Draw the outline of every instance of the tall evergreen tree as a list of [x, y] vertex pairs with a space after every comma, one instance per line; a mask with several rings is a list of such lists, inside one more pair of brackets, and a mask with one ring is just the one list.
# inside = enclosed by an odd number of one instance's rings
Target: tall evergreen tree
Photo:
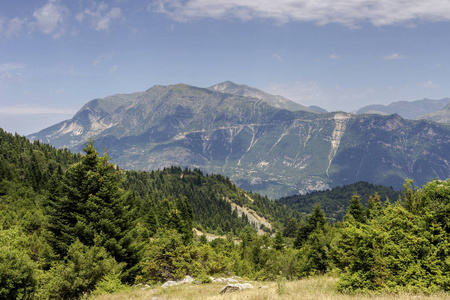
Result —
[[313, 212], [310, 217], [309, 216], [308, 222], [311, 228], [311, 231], [313, 231], [317, 229], [323, 229], [324, 225], [325, 227], [326, 219], [325, 214], [323, 210], [321, 208], [319, 204], [315, 205]]
[[299, 249], [304, 243], [308, 238], [311, 233], [317, 230], [323, 230], [326, 223], [326, 219], [324, 211], [321, 208], [319, 204], [316, 204], [313, 211], [307, 222], [302, 221], [297, 232], [296, 238], [294, 242], [294, 247]]
[[131, 245], [132, 241], [131, 234], [134, 225], [132, 220], [133, 210], [126, 205], [127, 200], [126, 195], [119, 187], [119, 173], [110, 162], [106, 154], [100, 158], [91, 141], [83, 150], [87, 153], [80, 162], [69, 167], [62, 179], [62, 187], [59, 197], [49, 202], [49, 241], [53, 246], [56, 252], [62, 257], [66, 255], [70, 245], [78, 239], [86, 246], [102, 246], [119, 262], [126, 262], [129, 268], [137, 263], [136, 251]]
[[366, 209], [365, 211], [365, 215], [367, 219], [372, 219], [376, 217], [380, 214], [382, 208], [381, 203], [380, 196], [377, 194], [376, 194], [372, 197], [371, 195], [369, 198], [368, 204]]
[[298, 230], [298, 224], [296, 220], [292, 218], [289, 218], [284, 228], [283, 235], [285, 237], [295, 238]]
[[275, 250], [279, 250], [277, 251], [283, 250], [285, 246], [284, 243], [283, 235], [282, 235], [281, 231], [277, 231], [277, 232], [274, 239], [274, 246]]
[[365, 221], [364, 215], [364, 211], [363, 207], [361, 203], [361, 198], [358, 194], [354, 194], [352, 197], [347, 213], [346, 217], [351, 215], [357, 222], [364, 223]]

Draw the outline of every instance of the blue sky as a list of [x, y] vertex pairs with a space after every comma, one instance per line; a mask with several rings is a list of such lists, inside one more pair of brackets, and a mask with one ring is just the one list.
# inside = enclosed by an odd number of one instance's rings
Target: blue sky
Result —
[[352, 111], [369, 104], [386, 104], [402, 100], [412, 101], [425, 98], [438, 99], [450, 97], [450, 48], [450, 0], [277, 0], [159, 0], [154, 1], [124, 0], [99, 1], [89, 0], [15, 0], [0, 2], [0, 126], [8, 131], [29, 134], [70, 117], [89, 100], [119, 93], [128, 93], [145, 90], [157, 84], [163, 85], [181, 83], [204, 87], [228, 80], [252, 86], [274, 94], [279, 94], [305, 105], [317, 105], [330, 111], [335, 110]]

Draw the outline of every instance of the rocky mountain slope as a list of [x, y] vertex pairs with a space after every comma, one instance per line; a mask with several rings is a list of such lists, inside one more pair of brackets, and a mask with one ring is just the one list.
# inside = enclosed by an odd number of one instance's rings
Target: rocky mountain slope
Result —
[[292, 111], [297, 111], [318, 112], [322, 113], [324, 111], [319, 107], [315, 108], [307, 107], [300, 104], [292, 101], [284, 97], [277, 95], [272, 95], [257, 89], [244, 85], [236, 84], [229, 81], [210, 86], [209, 89], [213, 91], [236, 95], [240, 96], [249, 97], [255, 98], [263, 101], [276, 108], [285, 109]]
[[397, 114], [403, 118], [408, 119], [415, 119], [420, 116], [438, 111], [444, 108], [448, 104], [450, 103], [450, 98], [446, 98], [439, 100], [435, 100], [425, 99], [413, 101], [402, 101], [394, 102], [386, 106], [384, 105], [372, 105], [366, 106], [358, 110], [355, 114], [380, 114], [384, 115]]
[[436, 112], [426, 114], [418, 117], [417, 119], [420, 119], [432, 121], [442, 123], [450, 123], [450, 104], [449, 104], [444, 108]]
[[275, 198], [291, 194], [359, 181], [366, 181], [401, 188], [405, 178], [412, 178], [420, 185], [431, 179], [450, 177], [450, 125], [406, 120], [397, 115], [353, 115], [339, 112], [322, 114], [277, 108], [260, 99], [232, 94], [180, 84], [171, 86], [156, 86], [144, 92], [127, 95], [117, 95], [89, 102], [72, 118], [30, 136], [58, 147], [66, 147], [78, 152], [90, 137], [94, 138], [98, 149], [106, 149], [114, 162], [127, 169], [153, 170], [173, 165], [196, 167], [210, 173], [220, 173], [228, 176], [242, 188], [259, 192]]

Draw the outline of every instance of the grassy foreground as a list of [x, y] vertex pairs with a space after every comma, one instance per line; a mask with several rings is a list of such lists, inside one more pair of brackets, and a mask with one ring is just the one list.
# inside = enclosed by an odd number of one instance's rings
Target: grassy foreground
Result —
[[286, 282], [284, 294], [279, 295], [277, 282], [250, 282], [254, 287], [254, 289], [220, 295], [219, 292], [226, 284], [222, 283], [215, 283], [198, 285], [190, 284], [175, 286], [164, 289], [160, 287], [140, 288], [135, 288], [129, 291], [115, 294], [96, 296], [89, 297], [92, 300], [111, 300], [134, 299], [208, 299], [220, 300], [225, 299], [236, 300], [245, 299], [252, 300], [293, 299], [309, 299], [313, 300], [328, 299], [359, 299], [357, 300], [369, 299], [450, 299], [450, 293], [441, 293], [429, 295], [400, 293], [398, 294], [366, 295], [362, 294], [356, 295], [345, 295], [338, 292], [335, 287], [338, 279], [334, 277], [320, 276], [301, 280]]

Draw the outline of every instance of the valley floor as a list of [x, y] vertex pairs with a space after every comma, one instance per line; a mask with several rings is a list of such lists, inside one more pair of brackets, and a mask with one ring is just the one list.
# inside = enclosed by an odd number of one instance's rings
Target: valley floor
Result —
[[360, 300], [369, 299], [415, 299], [450, 299], [450, 293], [441, 293], [429, 295], [417, 294], [408, 294], [404, 293], [398, 294], [366, 295], [362, 294], [354, 295], [346, 295], [338, 292], [335, 287], [338, 279], [334, 277], [320, 276], [306, 279], [286, 282], [285, 291], [281, 296], [278, 292], [278, 287], [277, 282], [255, 282], [249, 281], [255, 288], [247, 290], [220, 295], [219, 292], [227, 284], [221, 283], [214, 283], [197, 285], [193, 284], [188, 284], [175, 286], [164, 289], [159, 286], [144, 289], [140, 288], [135, 288], [130, 291], [109, 295], [93, 296], [88, 299], [95, 300], [113, 300], [136, 299], [152, 299], [156, 300], [177, 299], [189, 299], [238, 300], [242, 299], [257, 300], [297, 299], [314, 300], [336, 299], [340, 300], [349, 299], [356, 299]]

